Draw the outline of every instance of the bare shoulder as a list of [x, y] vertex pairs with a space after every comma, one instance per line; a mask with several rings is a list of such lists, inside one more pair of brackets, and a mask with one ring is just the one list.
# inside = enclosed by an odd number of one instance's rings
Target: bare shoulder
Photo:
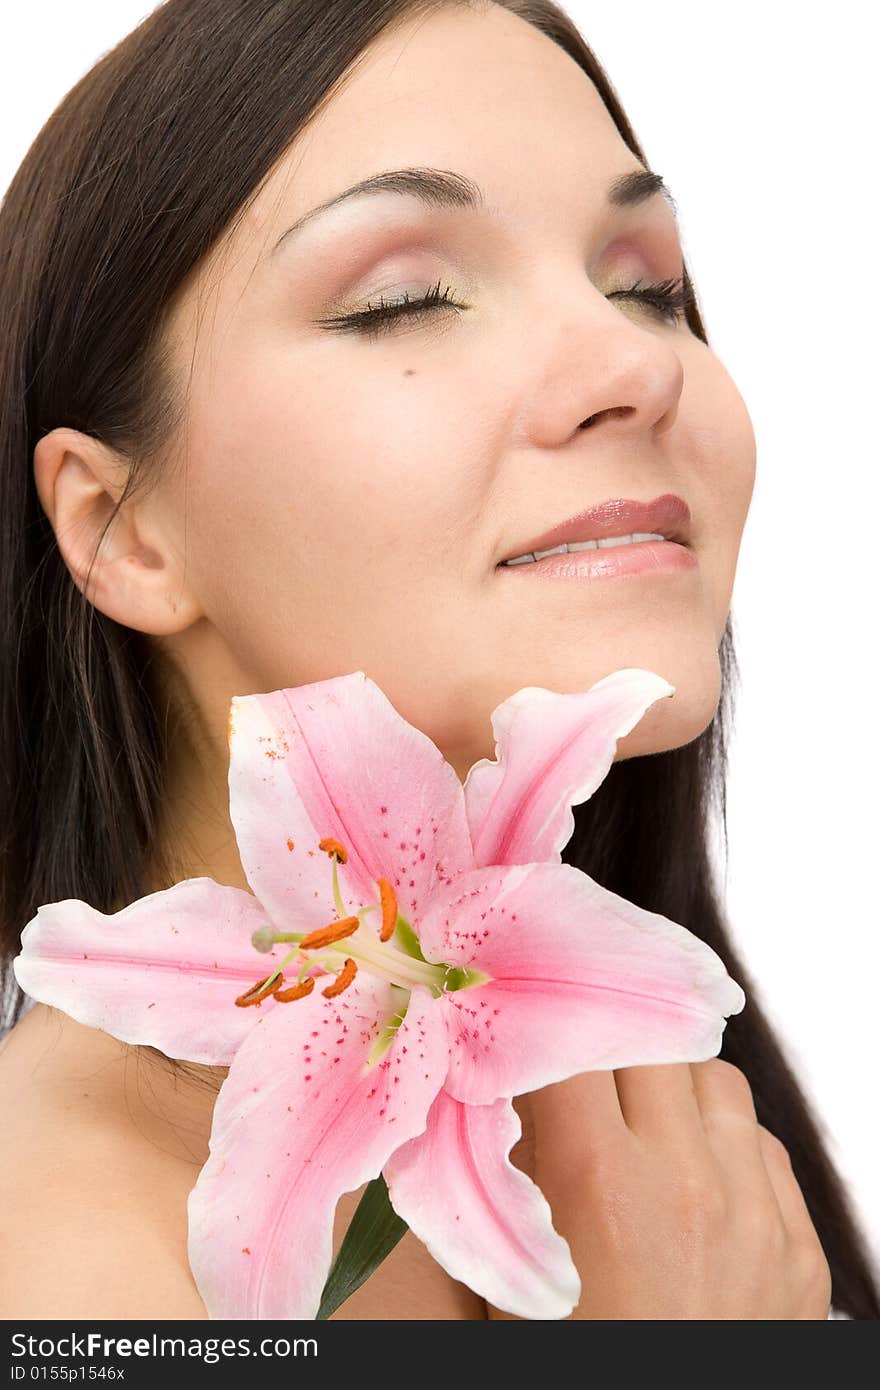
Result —
[[203, 1319], [208, 1317], [188, 1266], [186, 1200], [205, 1159], [211, 1117], [178, 1096], [148, 1056], [43, 1005], [34, 1005], [0, 1044], [0, 1112], [4, 1117], [0, 1179], [0, 1318], [62, 1318]]
[[[80, 1024], [56, 1010], [37, 1003], [0, 1044], [0, 1113], [4, 1118], [0, 1172], [0, 1319], [204, 1319], [208, 1316], [189, 1269], [187, 1254], [187, 1198], [206, 1159], [216, 1090], [190, 1083], [136, 1048]], [[342, 1320], [484, 1320], [486, 1303], [443, 1270], [409, 1231], [379, 1268], [332, 1316]], [[337, 1252], [364, 1188], [342, 1195], [334, 1215], [333, 1252]]]

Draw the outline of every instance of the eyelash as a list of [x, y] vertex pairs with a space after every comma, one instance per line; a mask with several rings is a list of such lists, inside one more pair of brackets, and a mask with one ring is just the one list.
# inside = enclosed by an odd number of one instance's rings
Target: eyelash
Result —
[[[374, 336], [384, 332], [405, 316], [412, 317], [444, 307], [463, 309], [468, 307], [452, 298], [449, 286], [440, 293], [440, 280], [424, 296], [411, 300], [405, 291], [403, 300], [388, 304], [382, 299], [378, 306], [333, 318], [318, 321], [319, 326], [333, 330], [348, 331]], [[688, 306], [696, 302], [690, 283], [686, 284], [683, 277], [642, 285], [641, 278], [631, 287], [610, 292], [608, 298], [624, 298], [647, 304], [658, 311], [664, 319], [676, 324]]]

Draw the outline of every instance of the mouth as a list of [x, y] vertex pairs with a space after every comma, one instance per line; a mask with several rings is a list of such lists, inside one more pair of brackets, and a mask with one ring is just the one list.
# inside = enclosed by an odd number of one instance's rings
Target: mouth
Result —
[[542, 577], [546, 580], [605, 579], [641, 576], [656, 577], [695, 570], [699, 562], [693, 548], [665, 539], [643, 541], [611, 541], [606, 546], [575, 550], [563, 547], [533, 561], [497, 565], [494, 573], [517, 577], [526, 583], [526, 576]]
[[550, 529], [510, 550], [506, 557], [497, 563], [496, 568], [516, 568], [542, 564], [548, 557], [570, 554], [614, 551], [616, 553], [628, 548], [647, 547], [653, 554], [641, 557], [656, 564], [665, 543], [678, 552], [690, 549], [690, 511], [684, 500], [673, 494], [665, 494], [647, 502], [630, 499], [612, 498], [566, 519]]

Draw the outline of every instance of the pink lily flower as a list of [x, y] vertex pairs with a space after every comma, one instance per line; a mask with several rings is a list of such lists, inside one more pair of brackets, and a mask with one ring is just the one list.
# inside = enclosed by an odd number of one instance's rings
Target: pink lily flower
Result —
[[570, 807], [587, 799], [607, 774], [619, 739], [673, 686], [649, 671], [626, 668], [575, 694], [524, 687], [492, 712], [496, 759], [476, 762], [463, 783], [429, 737], [403, 719], [364, 671], [298, 687], [233, 699], [230, 714], [230, 813], [251, 894], [204, 878], [186, 880], [106, 915], [75, 899], [44, 905], [24, 930], [14, 973], [25, 992], [131, 1044], [152, 1044], [171, 1057], [230, 1067], [215, 1104], [209, 1156], [188, 1199], [190, 1267], [211, 1318], [315, 1318], [332, 1258], [333, 1217], [339, 1196], [383, 1173], [393, 1207], [446, 1271], [503, 1310], [528, 1318], [565, 1318], [580, 1299], [580, 1278], [540, 1189], [508, 1160], [521, 1128], [511, 1098], [584, 1071], [706, 1059], [718, 1053], [726, 1016], [741, 1011], [746, 998], [715, 952], [682, 926], [608, 891], [560, 858], [575, 824]]

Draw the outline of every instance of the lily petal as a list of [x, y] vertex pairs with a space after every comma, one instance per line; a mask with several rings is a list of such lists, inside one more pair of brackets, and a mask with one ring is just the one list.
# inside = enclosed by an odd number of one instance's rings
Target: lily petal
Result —
[[445, 1271], [502, 1310], [527, 1319], [567, 1318], [580, 1298], [581, 1284], [567, 1241], [553, 1229], [550, 1206], [534, 1182], [510, 1162], [508, 1155], [521, 1134], [521, 1120], [507, 1097], [486, 1105], [463, 1105], [441, 1089], [430, 1110], [425, 1131], [396, 1150], [383, 1169], [392, 1206]]
[[343, 676], [265, 694], [233, 697], [230, 715], [230, 814], [247, 880], [281, 930], [300, 930], [323, 924], [335, 915], [328, 858], [317, 846], [328, 835], [344, 844], [350, 859], [339, 871], [340, 888], [350, 913], [379, 900], [376, 879], [382, 875], [395, 885], [400, 911], [412, 922], [435, 886], [474, 866], [461, 781], [432, 740], [408, 722], [396, 710], [379, 686], [360, 670]]
[[251, 933], [268, 921], [263, 907], [250, 893], [203, 877], [181, 881], [169, 888], [143, 897], [115, 913], [105, 914], [75, 898], [42, 905], [22, 932], [21, 951], [12, 965], [19, 985], [30, 997], [55, 1007], [84, 1024], [105, 1031], [126, 1043], [156, 1046], [168, 1056], [213, 1065], [228, 1065], [259, 1013], [274, 1006], [271, 1000], [244, 1008], [235, 1006], [235, 998], [272, 972], [282, 950], [276, 945], [270, 953], [259, 954], [250, 943]]
[[329, 1000], [318, 994], [276, 1008], [259, 1020], [238, 1050], [215, 1106], [208, 1158], [188, 1199], [190, 1266], [211, 1319], [315, 1319], [331, 1262], [333, 1218], [339, 1196], [377, 1175], [393, 1150], [422, 1130], [449, 1063], [446, 1039], [436, 1000], [421, 986], [411, 991], [407, 1012], [389, 1049], [371, 1067], [366, 1058], [381, 1026], [396, 1010], [393, 987], [362, 972], [344, 994]]
[[560, 852], [574, 832], [572, 806], [586, 801], [603, 781], [613, 762], [617, 741], [631, 731], [658, 698], [673, 696], [675, 688], [654, 672], [626, 667], [600, 680], [585, 692], [561, 693], [538, 687], [524, 687], [500, 704], [491, 716], [495, 740], [495, 760], [483, 759], [471, 766], [463, 788], [476, 865], [528, 863], [545, 860], [560, 863]]
[[450, 1037], [450, 1066], [445, 1088], [458, 1100], [485, 1105], [500, 1096], [519, 1095], [581, 1072], [659, 1063], [702, 1061], [718, 1053], [726, 1016], [741, 1011], [746, 998], [714, 950], [688, 930], [660, 914], [647, 911], [603, 887], [571, 865], [537, 864], [474, 870], [434, 897], [419, 930], [425, 957], [487, 972], [490, 982], [449, 991], [442, 996]]

